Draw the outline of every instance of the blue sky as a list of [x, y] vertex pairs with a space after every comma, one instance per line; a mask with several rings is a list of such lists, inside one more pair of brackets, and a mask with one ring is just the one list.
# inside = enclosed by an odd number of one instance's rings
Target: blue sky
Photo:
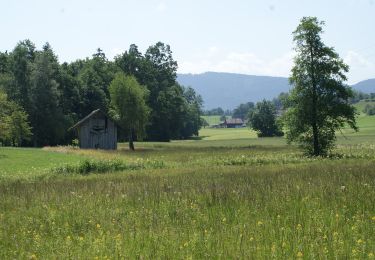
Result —
[[11, 50], [19, 40], [28, 38], [34, 42], [39, 49], [47, 40], [52, 46], [61, 61], [70, 61], [91, 56], [99, 46], [110, 59], [127, 49], [131, 43], [137, 44], [143, 53], [148, 46], [160, 41], [170, 44], [173, 54], [179, 65], [179, 73], [198, 73], [206, 71], [234, 72], [257, 75], [288, 76], [292, 65], [293, 50], [292, 33], [303, 16], [315, 16], [326, 22], [324, 40], [327, 45], [333, 46], [340, 55], [350, 66], [349, 83], [353, 83], [369, 78], [375, 78], [375, 0], [369, 0], [256, 0], [233, 0], [229, 1], [211, 0], [122, 0], [0, 0], [1, 7], [0, 26], [1, 32], [0, 51]]

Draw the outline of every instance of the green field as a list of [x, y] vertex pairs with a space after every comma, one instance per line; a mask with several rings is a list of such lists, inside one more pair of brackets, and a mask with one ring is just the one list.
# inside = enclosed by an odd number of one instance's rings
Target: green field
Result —
[[[358, 120], [361, 130], [357, 133], [346, 130], [346, 137], [339, 137], [335, 157], [322, 159], [305, 157], [296, 146], [287, 145], [284, 138], [259, 138], [248, 129], [201, 129], [201, 139], [158, 143], [136, 143], [136, 152], [130, 152], [125, 144], [120, 144], [117, 151], [80, 150], [69, 147], [57, 147], [36, 149], [0, 148], [0, 259], [90, 259], [157, 258], [176, 259], [189, 258], [306, 259], [374, 259], [375, 249], [375, 118], [362, 116]], [[99, 166], [106, 162], [120, 162], [127, 170], [111, 170], [98, 173], [99, 169], [87, 163], [94, 162]], [[89, 171], [83, 174], [67, 170], [78, 165]]]

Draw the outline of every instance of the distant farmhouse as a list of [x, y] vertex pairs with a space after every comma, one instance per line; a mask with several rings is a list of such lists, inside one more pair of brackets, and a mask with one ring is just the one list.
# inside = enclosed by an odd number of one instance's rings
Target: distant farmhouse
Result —
[[239, 118], [233, 118], [231, 119], [225, 119], [224, 121], [217, 125], [214, 125], [211, 127], [216, 128], [239, 128], [246, 127], [246, 122]]
[[108, 150], [113, 149], [117, 149], [117, 127], [115, 123], [103, 112], [99, 109], [92, 112], [87, 116], [80, 121], [71, 128], [77, 131], [79, 142], [80, 148], [85, 149], [106, 149]]
[[233, 118], [231, 119], [225, 119], [225, 121], [223, 123], [226, 128], [241, 128], [246, 126], [243, 120], [239, 118]]

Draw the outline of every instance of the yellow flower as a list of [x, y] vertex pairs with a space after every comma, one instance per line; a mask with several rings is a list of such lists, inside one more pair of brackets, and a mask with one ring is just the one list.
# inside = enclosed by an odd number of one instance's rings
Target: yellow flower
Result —
[[262, 221], [258, 221], [257, 224], [259, 226], [263, 225], [263, 222]]
[[359, 244], [360, 244], [364, 241], [362, 239], [358, 239], [357, 242]]
[[224, 222], [226, 222], [226, 218], [225, 217], [221, 220]]
[[81, 235], [79, 238], [80, 241], [83, 241], [84, 239]]
[[255, 239], [252, 237], [250, 237], [250, 241], [253, 241]]
[[33, 253], [30, 257], [30, 259], [35, 260], [37, 259], [37, 256], [34, 254]]
[[371, 251], [368, 255], [369, 258], [373, 258], [374, 256], [374, 255]]
[[71, 240], [71, 237], [69, 235], [65, 238], [68, 240]]
[[302, 225], [300, 224], [298, 224], [297, 227], [298, 230], [302, 228]]
[[374, 217], [373, 215], [372, 220], [375, 221], [375, 216]]
[[297, 254], [297, 257], [302, 257], [303, 255], [303, 253], [299, 251]]
[[96, 228], [99, 229], [100, 229], [101, 225], [100, 227], [100, 224], [96, 224]]

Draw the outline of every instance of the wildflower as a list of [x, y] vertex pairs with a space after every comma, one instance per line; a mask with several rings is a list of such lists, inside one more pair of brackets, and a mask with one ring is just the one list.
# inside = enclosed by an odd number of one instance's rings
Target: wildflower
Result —
[[357, 244], [359, 244], [363, 243], [363, 240], [362, 239], [358, 239], [357, 242]]
[[263, 225], [263, 222], [262, 221], [258, 221], [257, 224], [259, 226]]
[[79, 238], [80, 241], [83, 241], [84, 239], [81, 235]]
[[226, 222], [226, 218], [224, 217], [222, 220], [222, 222]]
[[299, 225], [298, 223], [297, 228], [299, 231], [302, 227], [302, 225], [300, 224]]
[[374, 255], [371, 251], [368, 255], [369, 258], [374, 258]]
[[252, 237], [250, 237], [250, 241], [253, 241], [255, 239]]
[[96, 224], [96, 228], [99, 229], [100, 229], [101, 225], [100, 227], [100, 224]]
[[297, 257], [302, 257], [303, 255], [303, 253], [299, 251], [297, 254]]
[[373, 215], [372, 220], [375, 221], [375, 216], [374, 217]]
[[37, 259], [37, 256], [34, 254], [33, 253], [30, 257], [30, 259], [35, 260]]

